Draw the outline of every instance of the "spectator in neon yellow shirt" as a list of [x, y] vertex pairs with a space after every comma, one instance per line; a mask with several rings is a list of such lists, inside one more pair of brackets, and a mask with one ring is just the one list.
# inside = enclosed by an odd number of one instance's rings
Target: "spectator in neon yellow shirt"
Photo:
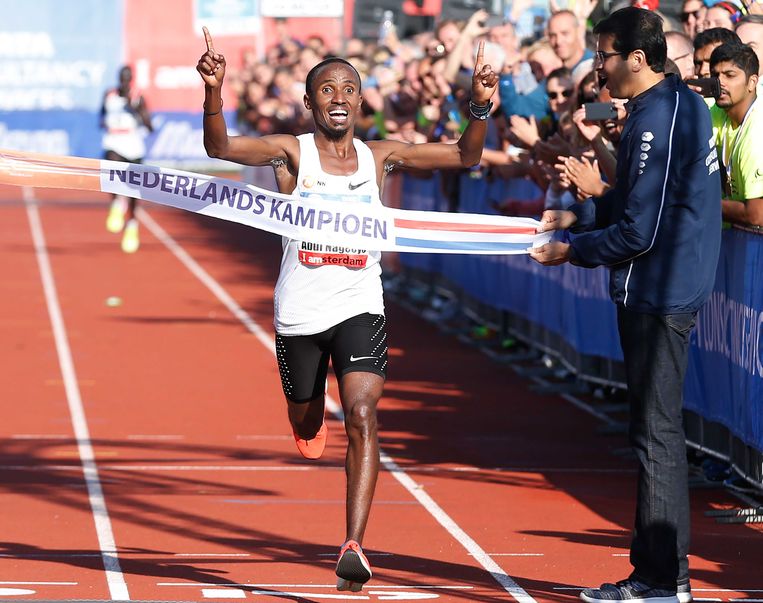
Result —
[[716, 104], [711, 110], [716, 138], [716, 144], [725, 172], [725, 188], [722, 203], [724, 220], [733, 223], [760, 228], [763, 224], [763, 104], [758, 100], [757, 91], [759, 76], [759, 61], [753, 49], [740, 43], [726, 43], [713, 50], [710, 60], [711, 75], [719, 78], [721, 91]]

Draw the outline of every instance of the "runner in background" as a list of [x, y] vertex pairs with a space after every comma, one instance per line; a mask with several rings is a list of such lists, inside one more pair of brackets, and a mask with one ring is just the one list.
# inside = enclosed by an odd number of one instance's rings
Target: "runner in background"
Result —
[[[119, 86], [105, 92], [101, 110], [101, 126], [105, 131], [102, 144], [104, 151], [104, 158], [108, 160], [141, 163], [145, 154], [145, 144], [144, 140], [146, 133], [152, 131], [151, 119], [143, 96], [132, 91], [132, 68], [124, 65], [119, 72]], [[122, 232], [121, 248], [126, 253], [133, 253], [139, 249], [138, 223], [135, 217], [137, 200], [120, 195], [115, 195], [112, 201], [106, 224], [107, 230], [113, 233]]]
[[[388, 359], [379, 252], [331, 246], [284, 238], [280, 275], [274, 293], [277, 358], [290, 421], [298, 449], [305, 458], [316, 459], [322, 455], [328, 434], [324, 419], [325, 387], [329, 358], [338, 379], [348, 441], [346, 460], [346, 531], [336, 568], [337, 589], [358, 592], [371, 577], [371, 568], [361, 549], [379, 468], [376, 409], [383, 390]], [[304, 105], [312, 114], [316, 132], [302, 135], [228, 136], [223, 113], [221, 90], [226, 68], [225, 57], [215, 51], [208, 31], [204, 27], [207, 49], [196, 66], [205, 84], [204, 115], [204, 142], [208, 155], [247, 165], [272, 165], [280, 193], [323, 199], [326, 204], [351, 202], [381, 205], [380, 195], [385, 175], [394, 169], [424, 170], [472, 167], [480, 162], [498, 76], [489, 65], [483, 65], [484, 42], [480, 43], [472, 79], [469, 123], [457, 143], [412, 144], [391, 140], [364, 143], [354, 137], [355, 124], [361, 109], [360, 75], [346, 60], [334, 57], [322, 61], [307, 74]]]

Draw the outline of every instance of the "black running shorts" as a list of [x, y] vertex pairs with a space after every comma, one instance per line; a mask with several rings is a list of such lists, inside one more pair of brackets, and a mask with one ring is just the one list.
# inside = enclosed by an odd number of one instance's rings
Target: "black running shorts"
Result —
[[347, 373], [360, 371], [374, 373], [386, 378], [387, 350], [386, 319], [383, 315], [365, 313], [351, 318], [321, 333], [303, 336], [284, 336], [276, 334], [275, 340], [277, 357], [283, 390], [287, 398], [293, 402], [306, 402], [324, 395], [329, 359], [339, 380]]

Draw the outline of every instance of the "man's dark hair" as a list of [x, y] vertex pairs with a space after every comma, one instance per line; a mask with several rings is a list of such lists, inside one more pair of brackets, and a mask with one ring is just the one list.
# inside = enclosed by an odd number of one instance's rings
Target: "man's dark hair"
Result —
[[712, 28], [703, 31], [697, 34], [694, 40], [694, 49], [698, 50], [704, 47], [712, 44], [719, 45], [725, 44], [731, 42], [735, 42], [740, 43], [741, 41], [735, 32], [724, 28]]
[[353, 65], [348, 61], [339, 57], [328, 57], [313, 67], [306, 76], [306, 92], [309, 98], [313, 99], [313, 86], [318, 73], [325, 67], [334, 63], [339, 63], [350, 67], [357, 77], [359, 89], [360, 89], [361, 81], [360, 75]]
[[596, 24], [593, 34], [602, 35], [610, 34], [614, 37], [613, 46], [614, 50], [626, 56], [637, 49], [643, 51], [647, 63], [654, 72], [663, 72], [667, 53], [667, 48], [662, 25], [662, 18], [658, 15], [651, 11], [635, 7], [627, 7], [616, 11]]
[[721, 45], [714, 49], [710, 58], [710, 67], [711, 71], [718, 64], [724, 62], [731, 62], [744, 72], [747, 79], [754, 75], [758, 75], [759, 71], [759, 61], [757, 56], [754, 51], [750, 46], [740, 43], [731, 42]]

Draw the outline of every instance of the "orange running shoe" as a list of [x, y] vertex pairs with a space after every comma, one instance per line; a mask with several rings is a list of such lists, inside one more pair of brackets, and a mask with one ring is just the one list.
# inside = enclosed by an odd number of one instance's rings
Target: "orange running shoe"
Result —
[[327, 436], [327, 427], [325, 421], [324, 421], [315, 436], [310, 440], [301, 439], [294, 430], [293, 433], [297, 447], [302, 456], [308, 459], [314, 460], [321, 457], [325, 448]]
[[356, 592], [360, 591], [365, 583], [369, 581], [372, 576], [371, 567], [360, 546], [355, 540], [349, 540], [341, 547], [335, 572], [338, 578], [337, 583], [337, 590]]

